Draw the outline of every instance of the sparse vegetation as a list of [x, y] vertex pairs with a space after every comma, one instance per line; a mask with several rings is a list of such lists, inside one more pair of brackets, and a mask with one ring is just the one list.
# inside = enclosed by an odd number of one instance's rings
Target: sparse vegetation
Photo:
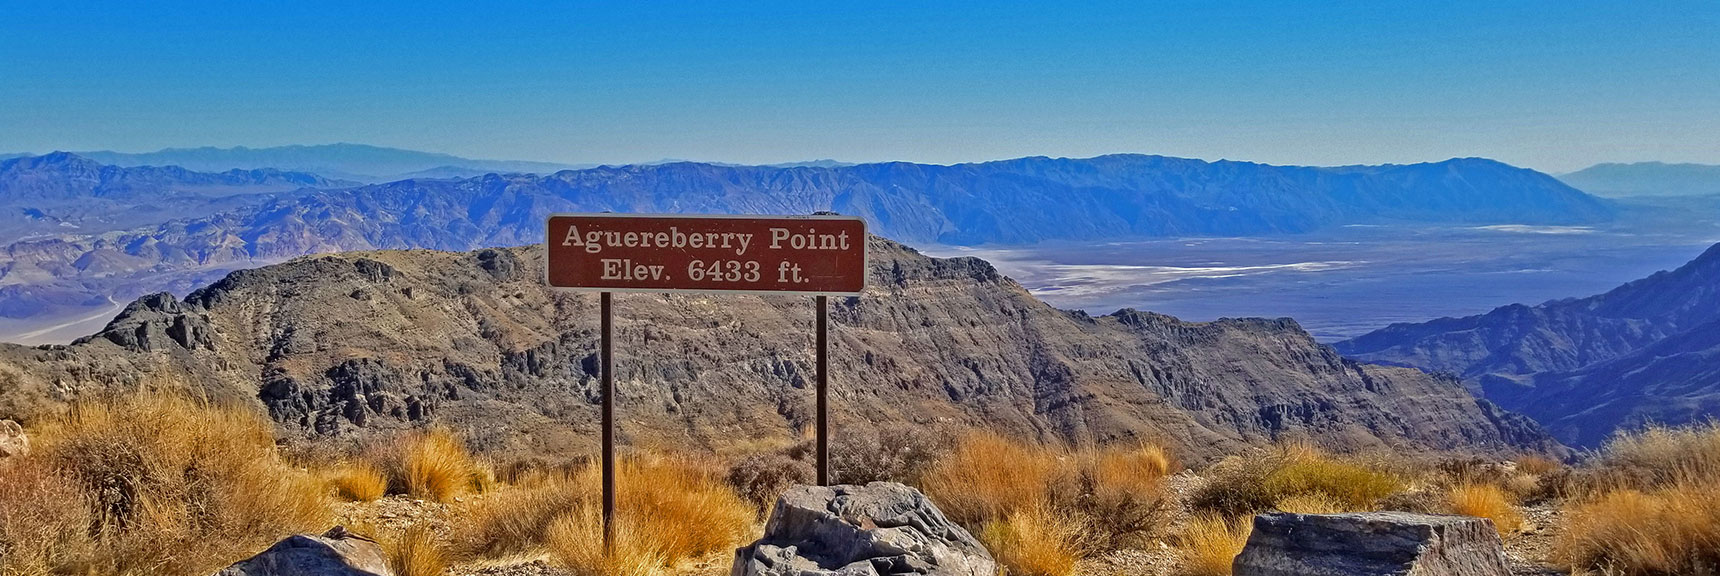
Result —
[[1227, 518], [1216, 514], [1204, 513], [1191, 518], [1177, 538], [1177, 549], [1181, 562], [1180, 573], [1186, 576], [1230, 576], [1235, 559], [1243, 550], [1252, 531], [1252, 522], [1250, 517]]
[[340, 465], [329, 473], [328, 480], [335, 493], [346, 500], [366, 502], [377, 500], [385, 495], [388, 487], [388, 480], [383, 470], [374, 463], [367, 460], [355, 460]]
[[1209, 511], [1225, 517], [1236, 517], [1274, 509], [1282, 509], [1287, 502], [1294, 507], [1307, 507], [1317, 503], [1319, 509], [1334, 513], [1375, 510], [1381, 500], [1404, 489], [1404, 481], [1392, 474], [1333, 456], [1307, 444], [1290, 443], [1233, 457], [1209, 469], [1207, 481], [1192, 497], [1191, 505], [1198, 510]]
[[8, 552], [0, 556], [0, 572], [11, 574], [82, 573], [165, 575], [206, 573], [243, 557], [290, 533], [326, 528], [328, 510], [323, 484], [311, 475], [286, 465], [276, 452], [271, 423], [252, 410], [219, 406], [166, 394], [146, 394], [126, 399], [81, 403], [34, 431], [38, 449], [21, 462], [8, 462], [1, 472], [6, 490], [0, 501], [0, 541]]
[[436, 541], [434, 534], [428, 529], [422, 526], [412, 526], [398, 533], [387, 536], [383, 543], [390, 567], [395, 576], [440, 576], [445, 573], [449, 563], [446, 552]]
[[1084, 555], [1084, 533], [1086, 529], [1077, 519], [1041, 504], [1019, 509], [1006, 517], [986, 523], [979, 536], [996, 560], [1008, 568], [1009, 574], [1017, 576], [1066, 576], [1073, 573], [1077, 564]]
[[1483, 484], [1463, 483], [1452, 487], [1448, 493], [1448, 503], [1453, 513], [1489, 519], [1502, 537], [1510, 537], [1516, 534], [1522, 526], [1524, 520], [1504, 488], [1494, 484]]
[[1566, 505], [1566, 523], [1557, 544], [1557, 558], [1574, 572], [1593, 571], [1624, 576], [1646, 576], [1666, 574], [1720, 574], [1720, 507], [1713, 504], [1720, 501], [1720, 424], [1710, 423], [1680, 428], [1652, 427], [1639, 432], [1620, 434], [1606, 445], [1595, 468]]
[[748, 537], [754, 526], [755, 510], [724, 483], [724, 468], [696, 458], [641, 455], [622, 460], [618, 467], [617, 539], [613, 555], [602, 555], [598, 470], [593, 465], [576, 474], [546, 474], [526, 479], [526, 484], [497, 491], [469, 508], [470, 527], [461, 548], [472, 555], [499, 556], [547, 548], [562, 565], [578, 574], [652, 574], [691, 559], [731, 550]]
[[[949, 453], [929, 468], [922, 483], [925, 491], [949, 517], [991, 541], [1000, 561], [1014, 573], [1049, 574], [1043, 570], [1062, 565], [1061, 556], [1077, 560], [1093, 553], [1139, 542], [1163, 522], [1163, 478], [1177, 465], [1161, 447], [1149, 446], [1070, 449], [1016, 441], [986, 431], [966, 434]], [[1032, 535], [1039, 540], [1020, 551], [1004, 549]]]

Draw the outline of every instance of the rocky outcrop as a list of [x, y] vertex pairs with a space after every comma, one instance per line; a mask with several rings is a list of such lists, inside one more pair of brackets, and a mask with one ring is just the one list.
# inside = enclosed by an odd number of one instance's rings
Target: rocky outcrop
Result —
[[999, 567], [974, 536], [948, 519], [919, 491], [898, 483], [876, 482], [864, 486], [844, 485], [827, 487], [799, 485], [791, 487], [777, 502], [760, 541], [738, 550], [731, 576], [883, 576], [912, 574], [930, 576], [996, 576]]
[[[916, 430], [983, 426], [1039, 440], [1161, 441], [1192, 464], [1290, 436], [1314, 439], [1330, 448], [1509, 452], [1557, 449], [1533, 424], [1478, 400], [1455, 381], [1347, 360], [1287, 319], [1231, 319], [1198, 323], [1131, 309], [1100, 317], [1051, 308], [981, 259], [931, 259], [892, 241], [872, 239], [869, 285], [863, 295], [830, 302], [833, 426], [869, 425]], [[140, 299], [101, 331], [68, 347], [0, 347], [0, 418], [31, 398], [66, 399], [93, 388], [136, 385], [141, 379], [183, 381], [264, 407], [288, 437], [358, 439], [434, 422], [464, 430], [475, 446], [499, 455], [572, 456], [595, 448], [598, 401], [596, 296], [552, 291], [542, 285], [542, 250], [537, 246], [472, 252], [380, 251], [315, 257], [234, 273], [177, 301], [165, 295]], [[765, 436], [787, 436], [812, 421], [812, 311], [809, 299], [779, 296], [622, 294], [615, 297], [617, 406], [621, 440], [655, 439], [680, 445], [715, 447]]]
[[28, 455], [30, 446], [29, 441], [21, 425], [14, 421], [9, 420], [0, 420], [0, 458], [17, 457]]
[[1490, 521], [1480, 518], [1388, 512], [1331, 515], [1263, 514], [1256, 517], [1247, 545], [1233, 563], [1234, 576], [1332, 576], [1336, 575], [1405, 576], [1509, 576], [1500, 537]]
[[216, 572], [213, 576], [393, 576], [381, 547], [374, 541], [351, 533], [338, 526], [321, 536], [295, 535], [282, 540], [257, 555]]

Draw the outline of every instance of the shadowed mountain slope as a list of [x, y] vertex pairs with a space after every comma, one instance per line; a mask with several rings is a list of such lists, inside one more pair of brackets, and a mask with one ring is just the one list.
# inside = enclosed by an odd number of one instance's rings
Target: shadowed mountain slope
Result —
[[[1316, 343], [1291, 320], [1246, 319], [1196, 323], [1130, 310], [1099, 318], [1053, 309], [979, 259], [930, 259], [893, 242], [874, 239], [869, 287], [863, 296], [832, 301], [832, 384], [836, 426], [989, 426], [1044, 439], [1118, 441], [1141, 437], [1165, 440], [1191, 460], [1207, 459], [1240, 447], [1295, 435], [1342, 448], [1454, 449], [1478, 451], [1561, 450], [1531, 422], [1472, 397], [1459, 383], [1408, 369], [1360, 364]], [[467, 431], [485, 451], [569, 453], [592, 448], [597, 418], [596, 296], [548, 291], [543, 285], [539, 247], [469, 252], [383, 251], [312, 257], [236, 273], [180, 300], [161, 294], [136, 301], [104, 330], [67, 347], [0, 346], [0, 417], [24, 417], [71, 396], [171, 379], [190, 380], [211, 393], [264, 406], [288, 435], [324, 439], [354, 438], [433, 420]], [[617, 298], [617, 383], [622, 437], [629, 442], [720, 446], [753, 438], [786, 436], [811, 420], [812, 302], [803, 297], [619, 294]]]

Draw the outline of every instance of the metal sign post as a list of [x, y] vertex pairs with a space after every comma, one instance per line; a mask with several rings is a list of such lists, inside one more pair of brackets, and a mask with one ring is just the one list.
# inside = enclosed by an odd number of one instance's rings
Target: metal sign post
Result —
[[603, 534], [606, 551], [613, 551], [616, 479], [614, 449], [612, 292], [804, 294], [814, 295], [816, 311], [816, 452], [817, 481], [822, 486], [831, 483], [828, 428], [828, 295], [859, 295], [866, 276], [866, 226], [859, 218], [828, 215], [803, 216], [645, 215], [607, 214], [553, 214], [546, 223], [545, 248], [547, 260], [544, 279], [551, 288], [600, 292], [601, 455], [603, 502]]

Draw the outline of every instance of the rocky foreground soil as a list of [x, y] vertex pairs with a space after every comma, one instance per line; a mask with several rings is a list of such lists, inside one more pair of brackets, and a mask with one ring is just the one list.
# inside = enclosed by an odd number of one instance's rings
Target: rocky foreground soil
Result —
[[[1192, 514], [1186, 500], [1204, 480], [1196, 474], [1185, 472], [1168, 478], [1167, 494], [1174, 505], [1169, 524], [1154, 542], [1142, 549], [1118, 550], [1084, 561], [1076, 572], [1081, 576], [1177, 576], [1180, 560], [1171, 540]], [[437, 532], [444, 541], [452, 540], [460, 525], [460, 504], [485, 497], [475, 494], [450, 505], [393, 495], [373, 502], [344, 503], [336, 512], [337, 521], [350, 525], [399, 530], [414, 526], [426, 526]], [[1557, 503], [1542, 503], [1523, 507], [1524, 529], [1504, 542], [1507, 559], [1513, 576], [1547, 576], [1569, 574], [1547, 563], [1562, 520]], [[495, 560], [485, 560], [456, 563], [448, 572], [453, 576], [572, 576], [546, 555]], [[716, 555], [679, 566], [676, 576], [719, 576], [729, 574], [732, 558], [727, 555]]]

